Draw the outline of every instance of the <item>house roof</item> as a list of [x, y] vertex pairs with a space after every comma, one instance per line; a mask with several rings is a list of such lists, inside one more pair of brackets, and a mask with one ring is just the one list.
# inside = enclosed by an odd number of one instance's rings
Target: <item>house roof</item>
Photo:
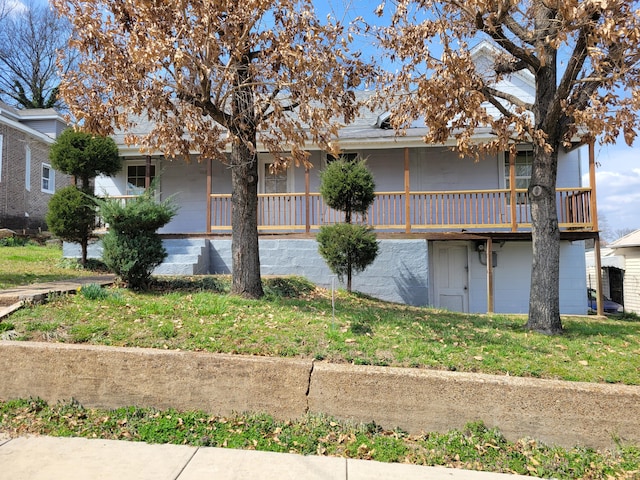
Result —
[[48, 135], [21, 123], [24, 119], [36, 120], [63, 119], [55, 110], [49, 109], [34, 109], [38, 111], [30, 112], [25, 114], [21, 111], [0, 102], [0, 123], [23, 133], [33, 138], [41, 141], [47, 144], [53, 144], [56, 140]]
[[[374, 149], [429, 146], [425, 144], [424, 139], [428, 131], [423, 118], [413, 121], [404, 132], [399, 133], [389, 127], [390, 112], [382, 110], [372, 110], [367, 107], [362, 107], [354, 120], [350, 124], [343, 126], [340, 130], [338, 139], [342, 150], [354, 150], [363, 148]], [[498, 89], [505, 91], [527, 102], [534, 100], [535, 82], [532, 74], [527, 69], [505, 76], [494, 86]], [[474, 60], [481, 67], [486, 66], [488, 76], [493, 77], [493, 63], [495, 58], [506, 53], [490, 42], [482, 41], [470, 50]], [[128, 156], [140, 155], [140, 147], [135, 145], [129, 146], [124, 142], [125, 132], [116, 132], [113, 137], [120, 149], [121, 154]], [[125, 134], [144, 136], [152, 130], [154, 123], [145, 118], [140, 117], [135, 120], [136, 126]], [[487, 139], [493, 136], [489, 127], [477, 129], [474, 137], [479, 141]], [[365, 101], [376, 93], [371, 90], [363, 90], [355, 92], [358, 101]], [[491, 115], [500, 116], [499, 110], [487, 103], [485, 106]], [[453, 146], [457, 143], [453, 138], [444, 146]], [[314, 145], [310, 144], [305, 147], [311, 151], [319, 148]], [[443, 145], [432, 145], [439, 147]]]
[[609, 245], [610, 248], [615, 250], [616, 249], [634, 247], [640, 247], [640, 228], [618, 239], [610, 244]]
[[[601, 257], [601, 267], [603, 268], [612, 267], [624, 270], [625, 268], [625, 258], [620, 255], [616, 255], [616, 253], [613, 249], [608, 247], [602, 248], [600, 253]], [[585, 253], [585, 260], [587, 268], [595, 266], [594, 250], [587, 250]]]

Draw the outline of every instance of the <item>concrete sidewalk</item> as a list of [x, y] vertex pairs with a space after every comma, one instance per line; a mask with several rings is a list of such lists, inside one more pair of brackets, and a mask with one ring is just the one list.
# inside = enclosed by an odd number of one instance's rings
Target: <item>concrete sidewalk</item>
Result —
[[434, 467], [384, 463], [335, 457], [308, 456], [254, 451], [158, 444], [110, 440], [37, 436], [10, 438], [0, 433], [0, 480], [85, 480], [89, 479], [116, 480], [223, 480], [239, 479], [264, 480], [270, 479], [321, 480], [427, 480], [503, 480], [530, 479], [530, 477]]

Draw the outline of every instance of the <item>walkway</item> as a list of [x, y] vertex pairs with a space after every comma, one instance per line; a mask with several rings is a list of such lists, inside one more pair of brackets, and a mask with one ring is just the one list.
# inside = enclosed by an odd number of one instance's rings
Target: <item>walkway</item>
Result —
[[434, 467], [384, 463], [335, 457], [314, 456], [190, 446], [158, 444], [110, 440], [35, 436], [10, 439], [0, 433], [0, 480], [50, 480], [54, 479], [77, 480], [95, 479], [108, 480], [272, 480], [477, 480], [501, 480], [532, 479], [530, 477]]
[[59, 294], [63, 293], [74, 292], [85, 285], [92, 284], [99, 284], [103, 286], [112, 284], [116, 277], [113, 275], [98, 275], [96, 276], [82, 277], [45, 283], [39, 283], [16, 287], [0, 291], [0, 320], [21, 307], [26, 303], [37, 303], [45, 301], [48, 296], [53, 293]]

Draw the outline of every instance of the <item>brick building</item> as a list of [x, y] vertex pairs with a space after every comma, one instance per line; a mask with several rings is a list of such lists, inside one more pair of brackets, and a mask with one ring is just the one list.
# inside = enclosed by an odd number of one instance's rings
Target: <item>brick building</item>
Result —
[[55, 191], [71, 183], [71, 177], [55, 171], [50, 165], [49, 150], [57, 137], [67, 126], [63, 118], [53, 109], [18, 110], [0, 102], [0, 228], [8, 228], [14, 230], [25, 230], [46, 229], [45, 217], [50, 199]]

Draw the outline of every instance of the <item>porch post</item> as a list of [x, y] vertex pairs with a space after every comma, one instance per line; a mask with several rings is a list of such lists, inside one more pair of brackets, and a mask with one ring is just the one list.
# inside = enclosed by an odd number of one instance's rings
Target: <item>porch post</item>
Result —
[[509, 153], [509, 165], [510, 187], [510, 204], [511, 228], [512, 232], [517, 232], [516, 209], [517, 196], [516, 193], [516, 182], [515, 159], [515, 152], [511, 151]]
[[149, 189], [151, 185], [151, 156], [147, 155], [145, 161], [145, 190]]
[[487, 275], [487, 313], [492, 314], [494, 311], [494, 296], [493, 273], [493, 268], [492, 261], [493, 257], [492, 253], [492, 238], [488, 237], [486, 241], [486, 253]]
[[590, 203], [592, 226], [592, 231], [599, 231], [598, 218], [597, 211], [596, 190], [595, 157], [595, 153], [594, 140], [591, 140], [589, 144], [589, 172], [590, 194]]
[[305, 165], [305, 229], [306, 233], [310, 233], [310, 222], [311, 224], [310, 217], [310, 180], [309, 167]]
[[597, 315], [602, 316], [604, 315], [603, 297], [602, 291], [603, 285], [602, 286], [601, 255], [599, 232], [598, 235], [595, 239], [594, 244], [594, 257], [596, 273], [596, 295]]
[[405, 233], [410, 233], [411, 229], [410, 212], [410, 161], [409, 148], [405, 146], [404, 153], [404, 175], [405, 197]]
[[597, 309], [597, 315], [601, 316], [604, 315], [603, 297], [602, 288], [601, 251], [600, 245], [599, 230], [597, 211], [595, 171], [595, 151], [594, 140], [589, 141], [589, 178], [591, 194], [590, 197], [590, 204], [592, 224], [592, 230], [596, 232], [597, 236], [594, 241], [594, 257], [596, 273], [596, 289], [597, 297], [596, 301]]
[[206, 159], [207, 165], [207, 170], [206, 193], [206, 233], [211, 234], [212, 214], [211, 200], [212, 188], [212, 159]]

